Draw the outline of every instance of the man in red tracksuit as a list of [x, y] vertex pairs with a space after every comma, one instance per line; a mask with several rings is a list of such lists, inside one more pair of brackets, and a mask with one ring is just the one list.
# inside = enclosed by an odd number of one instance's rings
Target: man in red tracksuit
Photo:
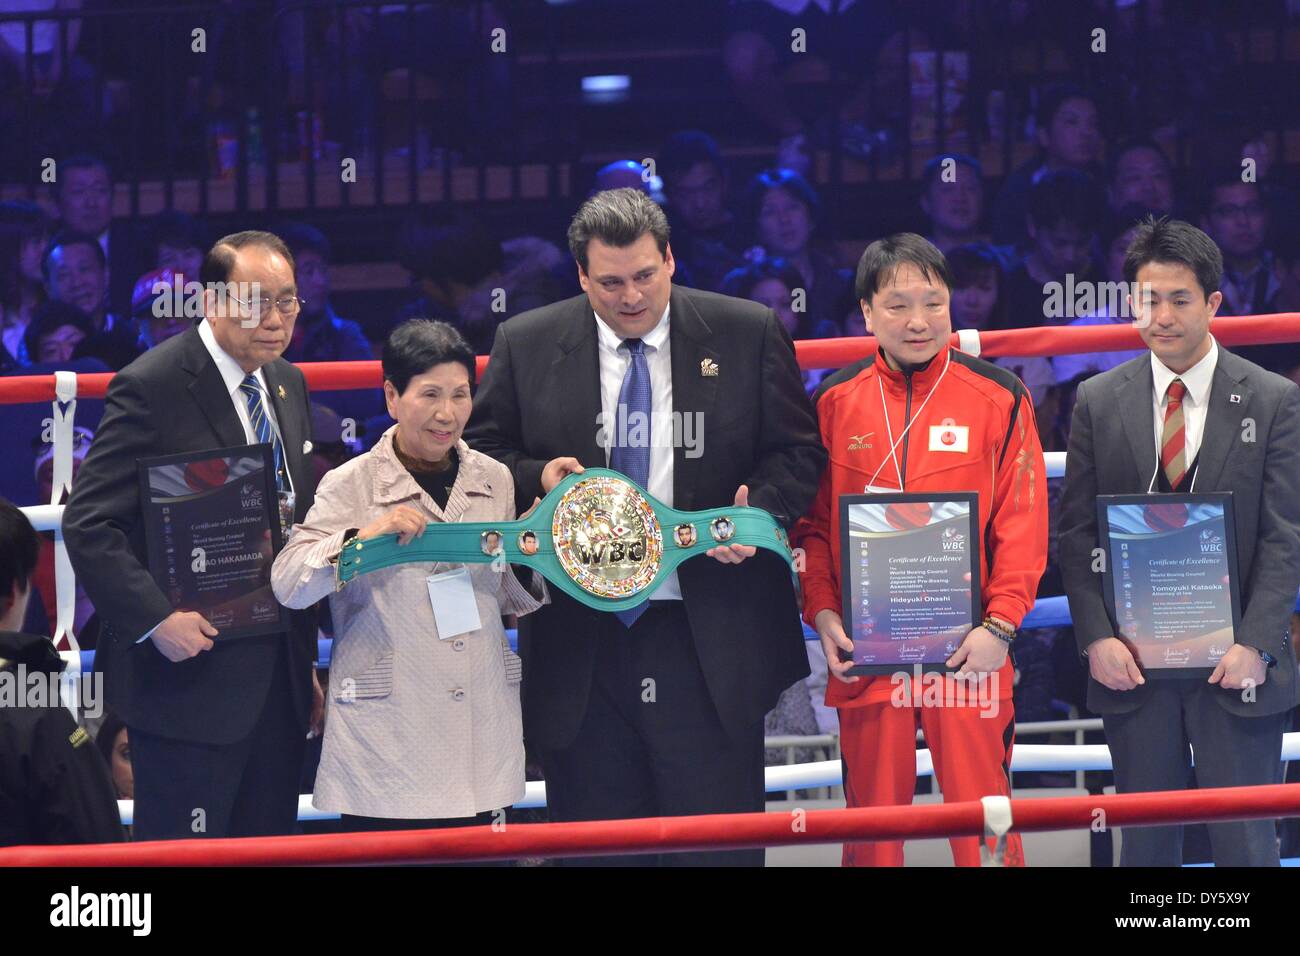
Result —
[[[880, 352], [823, 380], [815, 398], [821, 437], [831, 456], [811, 510], [793, 530], [794, 543], [806, 552], [802, 577], [805, 619], [817, 630], [831, 671], [826, 703], [839, 708], [846, 800], [851, 807], [909, 804], [915, 788], [916, 729], [922, 727], [945, 801], [960, 802], [1010, 793], [1009, 769], [1014, 735], [1010, 641], [1031, 605], [1046, 562], [1048, 517], [1044, 464], [1029, 392], [1012, 373], [949, 347], [951, 278], [942, 253], [922, 237], [904, 232], [870, 244], [857, 270], [857, 291], [868, 330], [877, 337]], [[927, 693], [910, 674], [847, 677], [853, 645], [842, 624], [839, 496], [902, 490], [910, 492], [978, 492], [983, 624], [971, 630], [946, 663], [972, 679], [964, 685], [944, 675], [944, 694]], [[899, 840], [844, 845], [844, 865], [902, 865], [904, 848]], [[956, 864], [980, 865], [979, 840], [974, 836], [951, 839]], [[1021, 839], [1013, 834], [1007, 841], [1005, 862], [1023, 866]]]

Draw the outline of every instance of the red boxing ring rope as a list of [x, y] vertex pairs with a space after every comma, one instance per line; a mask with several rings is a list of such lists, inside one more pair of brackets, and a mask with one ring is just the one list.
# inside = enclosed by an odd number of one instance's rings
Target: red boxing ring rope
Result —
[[[1142, 349], [1144, 345], [1135, 327], [1126, 322], [1102, 326], [1053, 326], [988, 332], [979, 334], [980, 355], [987, 358], [1003, 356], [1029, 357]], [[1227, 346], [1300, 342], [1300, 312], [1269, 315], [1215, 318], [1210, 329], [1218, 341]], [[300, 363], [310, 389], [317, 391], [374, 388], [382, 383], [379, 361]], [[839, 368], [876, 352], [876, 339], [871, 336], [796, 341], [796, 352], [801, 369]], [[54, 401], [55, 393], [54, 374], [0, 377], [0, 405]], [[102, 398], [114, 373], [90, 373], [77, 376], [77, 390], [79, 398]], [[487, 356], [478, 356], [478, 372], [480, 377], [488, 362]], [[954, 333], [951, 344], [958, 346], [958, 336]]]
[[[498, 830], [492, 827], [258, 838], [166, 841], [82, 846], [35, 846], [0, 849], [0, 866], [191, 866], [416, 863], [439, 861], [484, 861], [536, 856], [558, 857], [713, 849], [735, 849], [794, 844], [981, 835], [986, 832], [986, 807], [980, 802], [808, 811], [797, 822], [786, 813], [750, 813], [545, 824], [511, 824]], [[1025, 832], [1091, 827], [1102, 810], [1106, 827], [1300, 816], [1300, 784], [1008, 801], [1014, 830]], [[1000, 331], [967, 338], [980, 355], [1027, 357], [1144, 348], [1137, 330], [1128, 323], [1101, 326], [1047, 327]], [[1214, 319], [1210, 330], [1227, 346], [1300, 341], [1300, 313]], [[876, 340], [871, 336], [796, 342], [799, 365], [807, 369], [842, 367], [876, 352]], [[316, 391], [377, 387], [381, 379], [380, 362], [302, 363], [309, 386]], [[54, 401], [55, 375], [0, 377], [0, 404]], [[113, 373], [78, 375], [77, 395], [83, 398], [103, 397]], [[479, 356], [480, 375], [488, 358]]]
[[[486, 826], [436, 830], [61, 846], [34, 846], [0, 849], [0, 866], [240, 866], [349, 865], [503, 860], [537, 856], [556, 857], [748, 848], [792, 844], [854, 842], [867, 840], [933, 838], [985, 834], [985, 808], [979, 801], [947, 804], [808, 811], [796, 820], [793, 813], [769, 812], [563, 823], [509, 824], [498, 830]], [[1150, 793], [1009, 800], [1014, 831], [1023, 832], [1091, 827], [1099, 818], [1108, 827], [1300, 816], [1300, 784], [1271, 785]]]

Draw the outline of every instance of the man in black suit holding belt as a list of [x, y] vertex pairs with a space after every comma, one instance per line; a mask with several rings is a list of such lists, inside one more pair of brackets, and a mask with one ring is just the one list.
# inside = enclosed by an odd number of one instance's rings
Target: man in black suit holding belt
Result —
[[278, 490], [294, 495], [294, 519], [301, 521], [313, 502], [308, 393], [302, 373], [280, 358], [291, 337], [299, 307], [290, 252], [277, 236], [251, 230], [224, 237], [208, 252], [202, 267], [205, 315], [198, 325], [145, 353], [112, 378], [101, 426], [77, 477], [62, 525], [73, 566], [103, 621], [95, 666], [104, 672], [108, 700], [129, 726], [135, 781], [135, 835], [137, 839], [265, 835], [295, 831], [297, 793], [308, 723], [318, 724], [323, 698], [315, 676], [316, 628], [314, 611], [293, 612], [288, 633], [226, 641], [197, 611], [175, 611], [149, 572], [137, 466], [138, 459], [268, 441], [275, 451]]
[[[466, 436], [471, 445], [511, 467], [519, 503], [525, 508], [571, 473], [608, 465], [630, 476], [663, 502], [683, 511], [748, 504], [765, 509], [787, 528], [810, 506], [826, 458], [788, 336], [771, 310], [746, 301], [674, 286], [668, 225], [660, 208], [636, 189], [599, 192], [582, 204], [567, 234], [584, 294], [516, 317], [500, 326]], [[553, 590], [551, 605], [521, 621], [524, 729], [545, 770], [550, 818], [564, 821], [763, 810], [763, 719], [782, 691], [809, 673], [790, 568], [773, 553], [731, 544], [685, 563], [632, 611], [602, 614]], [[665, 863], [762, 865], [763, 852], [668, 854]]]
[[[1125, 277], [1138, 285], [1130, 301], [1149, 352], [1081, 384], [1071, 426], [1060, 526], [1060, 558], [1077, 641], [1090, 669], [1088, 706], [1103, 717], [1119, 792], [1200, 788], [1279, 783], [1281, 737], [1296, 701], [1296, 659], [1289, 637], [1289, 621], [1300, 584], [1300, 388], [1222, 348], [1209, 333], [1209, 323], [1220, 303], [1221, 253], [1207, 235], [1186, 223], [1164, 219], [1140, 224], [1126, 255]], [[1099, 547], [1096, 496], [1156, 492], [1232, 491], [1242, 614], [1235, 641], [1207, 681], [1197, 678], [1154, 680], [1143, 674], [1106, 608], [1093, 549]], [[1278, 865], [1279, 856], [1273, 820], [1212, 823], [1208, 825], [1216, 865]], [[1122, 846], [1122, 865], [1181, 865], [1182, 827], [1126, 828]]]

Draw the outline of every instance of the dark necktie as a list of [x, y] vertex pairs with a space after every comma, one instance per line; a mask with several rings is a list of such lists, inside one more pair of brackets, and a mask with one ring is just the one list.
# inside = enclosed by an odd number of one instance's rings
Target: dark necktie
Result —
[[285, 465], [283, 448], [277, 432], [272, 427], [261, 398], [261, 390], [255, 375], [249, 373], [240, 385], [240, 389], [244, 392], [251, 424], [258, 442], [270, 444], [273, 449], [277, 490], [288, 490], [286, 478], [284, 474]]
[[[643, 340], [634, 338], [623, 341], [630, 354], [631, 360], [620, 388], [615, 418], [615, 440], [611, 450], [611, 468], [624, 474], [643, 488], [648, 490], [650, 463], [650, 434], [652, 401], [651, 383]], [[648, 608], [648, 600], [625, 611], [614, 612], [629, 629]]]

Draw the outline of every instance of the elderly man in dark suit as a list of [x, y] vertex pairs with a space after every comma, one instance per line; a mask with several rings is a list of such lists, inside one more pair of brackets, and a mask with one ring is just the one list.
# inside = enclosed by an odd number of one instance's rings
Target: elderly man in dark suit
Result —
[[[569, 242], [585, 294], [516, 317], [500, 326], [467, 432], [469, 443], [511, 468], [521, 511], [568, 474], [607, 464], [634, 479], [659, 500], [683, 511], [748, 504], [765, 509], [787, 528], [809, 507], [826, 460], [788, 336], [770, 308], [672, 285], [674, 265], [663, 211], [637, 189], [598, 192], [584, 203], [569, 226]], [[763, 810], [763, 718], [783, 690], [809, 673], [790, 569], [772, 553], [732, 544], [685, 563], [638, 607], [618, 614], [599, 613], [557, 592], [552, 604], [521, 622], [524, 730], [544, 767], [551, 820], [580, 820]], [[762, 864], [762, 850], [665, 856], [664, 862]]]
[[227, 641], [197, 612], [175, 610], [149, 572], [137, 465], [138, 459], [264, 442], [273, 446], [278, 491], [294, 495], [294, 519], [301, 522], [313, 500], [308, 393], [302, 373], [279, 357], [290, 340], [299, 307], [291, 253], [274, 234], [249, 231], [224, 237], [207, 254], [202, 269], [205, 315], [198, 325], [150, 350], [112, 378], [100, 428], [79, 472], [64, 515], [64, 531], [75, 572], [104, 622], [95, 665], [104, 672], [109, 703], [124, 717], [130, 732], [136, 792], [135, 834], [138, 839], [278, 834], [296, 829], [297, 791], [309, 722], [319, 723], [323, 698], [314, 671], [316, 628], [314, 611], [293, 612], [289, 632]]
[[[1193, 786], [1192, 747], [1195, 752], [1194, 785], [1205, 788], [1279, 782], [1281, 738], [1296, 699], [1296, 661], [1288, 626], [1300, 582], [1300, 388], [1226, 350], [1209, 334], [1209, 324], [1220, 303], [1221, 253], [1207, 235], [1184, 222], [1151, 219], [1140, 225], [1126, 255], [1125, 279], [1138, 282], [1131, 301], [1148, 353], [1084, 382], [1079, 388], [1070, 435], [1060, 526], [1060, 557], [1077, 641], [1090, 669], [1088, 706], [1102, 715], [1120, 793], [1179, 789]], [[1232, 492], [1243, 613], [1235, 641], [1208, 678], [1153, 680], [1144, 675], [1107, 610], [1092, 550], [1099, 546], [1096, 496], [1156, 492]], [[1279, 857], [1273, 820], [1214, 823], [1208, 827], [1217, 865], [1277, 865]], [[1181, 826], [1126, 829], [1121, 853], [1123, 865], [1180, 865]]]

